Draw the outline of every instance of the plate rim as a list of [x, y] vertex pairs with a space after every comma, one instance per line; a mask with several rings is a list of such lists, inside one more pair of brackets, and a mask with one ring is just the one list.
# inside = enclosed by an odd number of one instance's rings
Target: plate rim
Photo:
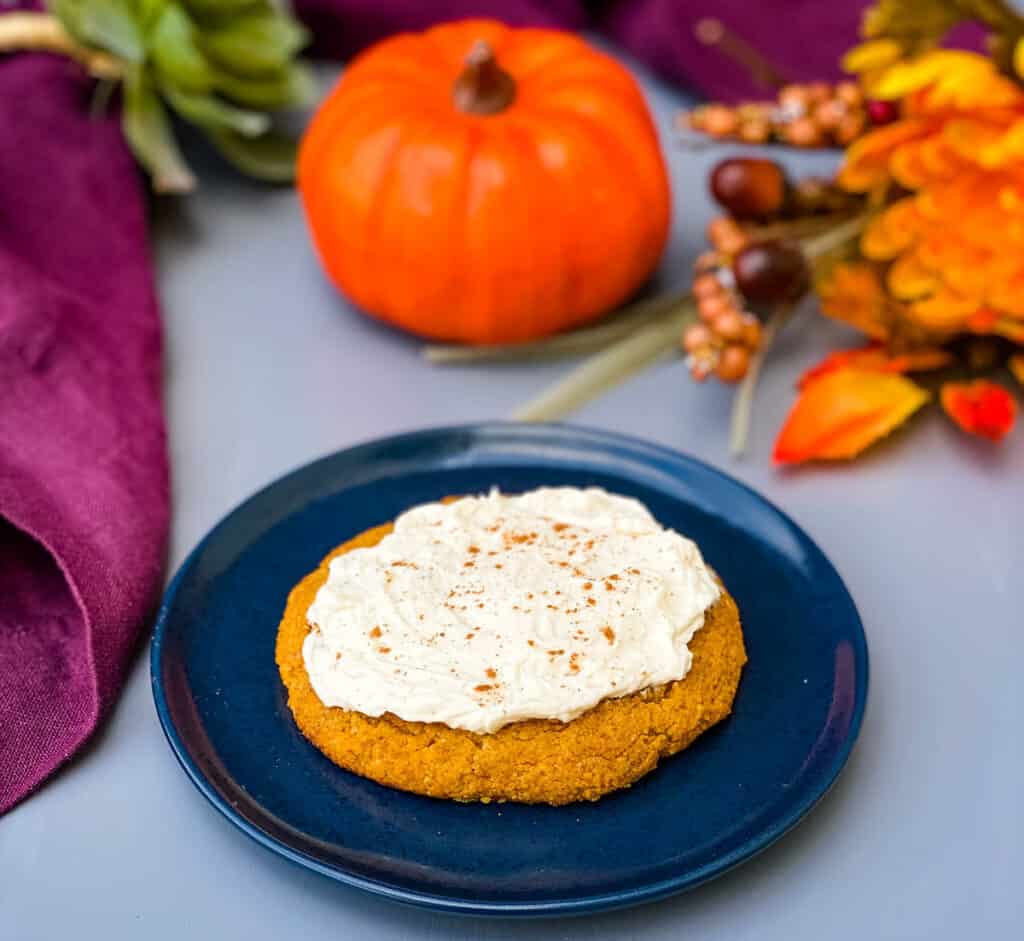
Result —
[[[153, 698], [162, 731], [174, 755], [192, 784], [222, 815], [254, 841], [294, 863], [346, 885], [407, 905], [454, 915], [530, 918], [587, 914], [625, 908], [659, 900], [703, 885], [764, 851], [797, 826], [830, 791], [847, 764], [862, 727], [869, 692], [870, 660], [862, 619], [850, 591], [831, 560], [803, 528], [772, 501], [741, 480], [711, 464], [682, 451], [624, 433], [573, 423], [528, 423], [498, 420], [435, 426], [364, 440], [292, 467], [235, 504], [212, 525], [181, 562], [162, 595], [150, 644], [150, 675]], [[794, 808], [733, 850], [704, 865], [649, 884], [581, 897], [540, 901], [472, 900], [435, 892], [407, 889], [325, 864], [265, 832], [239, 814], [206, 777], [188, 751], [172, 719], [161, 671], [163, 646], [171, 609], [182, 583], [211, 539], [239, 514], [271, 490], [293, 478], [356, 451], [398, 446], [410, 441], [462, 434], [475, 438], [499, 435], [547, 441], [573, 437], [588, 444], [611, 445], [655, 458], [692, 465], [741, 488], [776, 514], [797, 536], [813, 547], [832, 571], [849, 604], [853, 618], [853, 649], [856, 672], [855, 700], [849, 728], [826, 774]]]

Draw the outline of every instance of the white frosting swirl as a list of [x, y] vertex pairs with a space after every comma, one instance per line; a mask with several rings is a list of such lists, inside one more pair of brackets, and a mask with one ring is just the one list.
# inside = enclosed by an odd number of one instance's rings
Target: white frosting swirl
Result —
[[388, 712], [410, 721], [435, 722], [483, 734], [528, 717], [569, 721], [602, 701], [682, 678], [692, 665], [687, 644], [721, 592], [694, 542], [659, 525], [640, 502], [597, 489], [543, 488], [520, 495], [492, 494], [417, 507], [397, 518], [393, 531], [374, 547], [353, 550], [331, 561], [329, 576], [307, 613], [311, 629], [303, 645], [304, 661], [313, 689], [324, 704], [375, 716]]

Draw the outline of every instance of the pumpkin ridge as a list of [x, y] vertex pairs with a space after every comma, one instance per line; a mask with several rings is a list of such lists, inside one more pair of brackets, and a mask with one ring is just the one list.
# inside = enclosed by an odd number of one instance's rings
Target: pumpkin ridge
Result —
[[640, 90], [629, 75], [611, 77], [593, 62], [579, 57], [565, 57], [542, 69], [537, 69], [521, 77], [521, 81], [529, 86], [531, 94], [544, 94], [554, 89], [565, 93], [576, 85], [590, 92], [595, 86], [599, 86], [603, 95], [612, 94], [630, 109], [646, 103]]
[[[459, 186], [457, 196], [452, 200], [451, 224], [453, 228], [450, 244], [461, 258], [467, 255], [467, 233], [469, 221], [469, 199], [471, 175], [470, 170], [476, 156], [480, 138], [479, 128], [470, 121], [466, 126], [464, 150], [460, 158]], [[462, 289], [461, 278], [462, 266], [453, 266], [448, 276], [448, 283], [454, 295], [461, 298], [466, 292]]]
[[[364, 270], [373, 270], [372, 263], [373, 246], [375, 241], [374, 237], [379, 227], [380, 217], [387, 202], [386, 197], [393, 180], [401, 152], [407, 143], [407, 132], [405, 127], [400, 125], [396, 139], [383, 161], [374, 194], [364, 219], [362, 244], [360, 248], [361, 264]], [[372, 309], [364, 297], [363, 306]], [[365, 276], [361, 280], [365, 288], [367, 280]]]
[[[522, 84], [522, 98], [532, 107], [551, 109], [565, 109], [578, 114], [593, 116], [593, 112], [573, 105], [572, 98], [579, 93], [593, 94], [596, 84], [589, 76], [579, 75], [568, 79], [549, 81], [546, 76], [542, 84], [538, 81]], [[628, 116], [630, 122], [653, 131], [653, 125], [649, 119], [641, 126], [637, 116], [638, 111], [646, 111], [646, 103], [640, 92], [633, 86], [623, 85], [602, 85], [600, 89], [601, 105], [606, 108], [614, 108], [617, 115]]]
[[[434, 70], [419, 68], [402, 68], [387, 62], [376, 63], [372, 62], [357, 76], [352, 76], [352, 93], [364, 90], [359, 86], [380, 83], [389, 95], [395, 95], [395, 86], [403, 86], [409, 90], [421, 93], [427, 88], [434, 92], [446, 89], [449, 83], [447, 77]], [[343, 75], [342, 82], [347, 77]], [[389, 84], [393, 87], [387, 88]]]
[[655, 195], [647, 185], [649, 175], [643, 172], [634, 159], [632, 148], [628, 146], [615, 134], [611, 133], [589, 114], [564, 107], [554, 108], [548, 107], [544, 108], [534, 107], [533, 112], [555, 122], [570, 123], [589, 139], [596, 153], [602, 156], [607, 167], [626, 166], [630, 177], [642, 183], [647, 191], [640, 201], [654, 200]]
[[[570, 190], [562, 186], [556, 174], [546, 164], [541, 151], [543, 128], [537, 126], [537, 116], [518, 113], [510, 124], [520, 134], [528, 149], [528, 158], [535, 169], [535, 179], [540, 180], [544, 188], [546, 201], [560, 210], [557, 214], [560, 219], [575, 219], [575, 211], [569, 211], [566, 205]], [[563, 261], [559, 267], [563, 273], [558, 291], [558, 302], [560, 309], [571, 311], [572, 322], [564, 330], [574, 325], [579, 316], [580, 301], [577, 286], [581, 280], [579, 274], [580, 266], [573, 242], [565, 238], [565, 227], [561, 225], [552, 228], [556, 231], [557, 256]]]
[[367, 111], [366, 103], [382, 91], [378, 88], [372, 90], [368, 87], [358, 89], [359, 97], [352, 101], [347, 101], [345, 108], [332, 109], [329, 113], [320, 115], [304, 139], [299, 167], [300, 178], [311, 179], [316, 178], [323, 170], [329, 151], [328, 143], [346, 129], [345, 125], [356, 115], [365, 116]]
[[[523, 188], [524, 194], [529, 194], [527, 216], [531, 215], [535, 203], [545, 203], [550, 197], [550, 179], [546, 168], [540, 160], [533, 142], [522, 125], [509, 122], [504, 130], [510, 144], [518, 154], [522, 172], [530, 175], [531, 183]], [[529, 303], [525, 305], [531, 335], [543, 335], [547, 328], [538, 320], [541, 315], [547, 320], [546, 304], [542, 306], [543, 298], [536, 285], [532, 283]], [[535, 270], [544, 264], [537, 265], [539, 234], [537, 238], [527, 239], [529, 263], [530, 270]], [[544, 247], [549, 247], [548, 239], [551, 232], [561, 232], [561, 226], [543, 227]], [[559, 293], [564, 292], [564, 284], [559, 286]]]
[[[436, 53], [432, 58], [438, 67], [450, 67], [451, 61], [444, 49], [433, 43], [425, 43], [426, 34], [415, 34], [403, 33], [385, 39], [356, 56], [349, 64], [344, 73], [345, 77], [352, 76], [353, 80], [360, 78], [363, 70], [371, 66], [378, 66], [395, 62], [403, 66], [413, 64], [424, 72], [433, 71], [418, 60], [418, 56], [425, 51]], [[413, 62], [409, 61], [411, 52], [415, 52], [416, 56], [411, 56]]]
[[[646, 208], [644, 229], [636, 235], [633, 243], [620, 246], [623, 252], [629, 252], [634, 288], [615, 298], [611, 303], [619, 304], [635, 290], [644, 270], [649, 274], [653, 267], [648, 260], [652, 257], [659, 258], [667, 238], [670, 216], [666, 207], [657, 226], [651, 224], [655, 214], [670, 200], [670, 190], [663, 164], [645, 166], [637, 160], [641, 155], [616, 134], [611, 132], [602, 122], [583, 112], [564, 112], [558, 116], [564, 121], [563, 113], [587, 137], [592, 141], [598, 155], [605, 162], [605, 173], [612, 173], [616, 168], [626, 167], [629, 178], [639, 187], [636, 203]], [[656, 136], [653, 145], [655, 154], [659, 154]], [[653, 135], [653, 127], [647, 130]]]
[[527, 68], [515, 69], [515, 52], [510, 57], [509, 68], [517, 82], [521, 83], [532, 80], [540, 73], [558, 70], [565, 64], [576, 61], [587, 54], [587, 48], [585, 44], [580, 43], [571, 45], [567, 45], [561, 50], [550, 58], [541, 60], [533, 63]]

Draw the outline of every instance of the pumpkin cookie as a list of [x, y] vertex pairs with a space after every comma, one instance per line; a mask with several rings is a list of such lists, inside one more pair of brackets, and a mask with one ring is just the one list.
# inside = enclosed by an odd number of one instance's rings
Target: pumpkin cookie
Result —
[[[505, 800], [558, 805], [597, 798], [630, 784], [729, 714], [746, 658], [737, 606], [722, 588], [680, 650], [690, 666], [681, 679], [652, 684], [623, 695], [606, 694], [590, 707], [582, 696], [599, 694], [602, 682], [623, 682], [627, 674], [619, 670], [616, 643], [625, 645], [631, 624], [628, 612], [594, 632], [581, 617], [571, 636], [576, 645], [537, 651], [537, 641], [518, 636], [488, 641], [487, 598], [482, 594], [464, 598], [450, 588], [448, 623], [471, 624], [477, 611], [483, 624], [459, 637], [467, 659], [486, 649], [479, 683], [440, 677], [425, 690], [414, 685], [424, 668], [435, 669], [433, 648], [421, 647], [412, 662], [402, 660], [402, 635], [384, 618], [358, 638], [330, 658], [354, 657], [348, 676], [341, 674], [340, 696], [365, 696], [366, 711], [325, 704], [311, 682], [310, 662], [322, 694], [331, 699], [317, 617], [331, 630], [318, 597], [331, 575], [330, 562], [356, 550], [376, 548], [395, 528], [389, 524], [366, 531], [335, 550], [291, 592], [278, 632], [276, 658], [293, 716], [305, 737], [336, 764], [386, 785], [430, 796], [467, 801]], [[523, 609], [504, 595], [508, 584], [473, 571], [487, 567], [521, 566], [520, 581], [528, 576], [516, 552], [532, 551], [522, 559], [543, 558], [565, 581], [524, 581], [517, 587], [537, 604], [536, 624], [549, 626], [575, 610], [615, 609], [617, 590], [630, 610], [648, 572], [639, 566], [625, 566], [620, 577], [606, 567], [599, 585], [585, 563], [564, 565], [550, 547], [563, 544], [534, 531], [517, 532], [514, 515], [493, 537], [507, 552], [471, 544], [458, 585], [492, 584], [501, 607]], [[424, 584], [428, 564], [390, 554], [381, 577], [393, 586]], [[409, 674], [410, 696], [393, 707], [410, 715], [444, 715], [443, 722], [401, 718], [372, 697], [403, 681]], [[593, 534], [556, 520], [550, 529], [565, 537], [565, 559], [582, 559]], [[536, 687], [556, 718], [514, 718], [536, 707], [530, 692], [531, 670], [542, 680]], [[394, 601], [412, 625], [430, 613], [415, 610], [426, 590], [419, 589]], [[521, 641], [528, 646], [497, 656], [487, 667], [489, 653]], [[360, 574], [358, 585], [373, 593], [372, 579]], [[625, 594], [630, 577], [638, 583], [637, 595]], [[622, 659], [635, 661], [641, 651], [630, 648]], [[444, 695], [444, 689], [464, 689], [466, 696]], [[568, 589], [579, 579], [578, 600]], [[436, 504], [412, 512], [439, 512]], [[591, 549], [591, 569], [601, 559]], [[460, 710], [461, 696], [474, 711]]]

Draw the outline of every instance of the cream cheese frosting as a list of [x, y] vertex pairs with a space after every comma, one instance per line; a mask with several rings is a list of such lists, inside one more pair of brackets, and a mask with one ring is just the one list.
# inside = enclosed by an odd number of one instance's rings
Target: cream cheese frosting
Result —
[[416, 507], [397, 518], [393, 531], [373, 547], [356, 549], [334, 559], [307, 615], [311, 629], [303, 644], [304, 663], [314, 690], [323, 703], [373, 716], [390, 713], [409, 721], [436, 722], [478, 733], [490, 733], [509, 723], [532, 718], [569, 721], [607, 698], [620, 697], [682, 678], [689, 671], [692, 659], [687, 645], [721, 592], [695, 543], [659, 525], [641, 502], [596, 488], [557, 487], [509, 496], [498, 492]]

